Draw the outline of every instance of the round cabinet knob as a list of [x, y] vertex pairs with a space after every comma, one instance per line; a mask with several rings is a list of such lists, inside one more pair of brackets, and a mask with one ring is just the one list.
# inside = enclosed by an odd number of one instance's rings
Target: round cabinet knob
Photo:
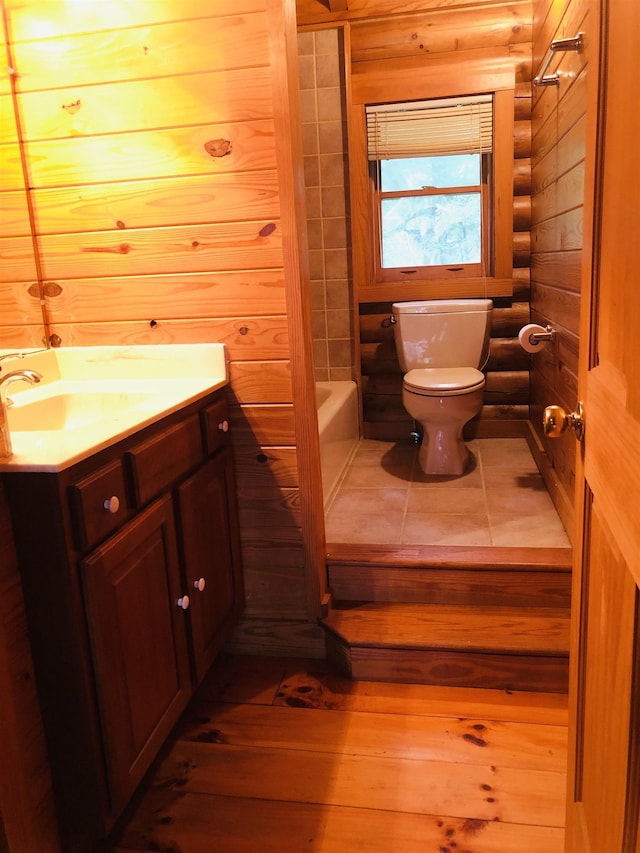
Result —
[[109, 512], [113, 514], [117, 513], [120, 507], [120, 501], [118, 497], [114, 495], [109, 498], [105, 500], [103, 505], [105, 509]]
[[184, 610], [188, 610], [190, 603], [189, 595], [185, 595], [177, 600], [177, 606]]
[[205, 580], [202, 576], [201, 578], [193, 582], [193, 588], [201, 592], [205, 590], [206, 582]]
[[226, 419], [224, 420], [218, 424], [218, 429], [223, 432], [225, 433], [229, 431], [229, 423]]

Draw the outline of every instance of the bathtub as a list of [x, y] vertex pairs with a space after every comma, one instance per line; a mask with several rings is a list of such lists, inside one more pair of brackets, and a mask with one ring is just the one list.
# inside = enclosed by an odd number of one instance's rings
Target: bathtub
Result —
[[316, 393], [318, 409], [318, 422], [323, 490], [325, 509], [331, 500], [340, 481], [342, 475], [357, 448], [359, 435], [357, 385], [352, 381], [316, 382]]

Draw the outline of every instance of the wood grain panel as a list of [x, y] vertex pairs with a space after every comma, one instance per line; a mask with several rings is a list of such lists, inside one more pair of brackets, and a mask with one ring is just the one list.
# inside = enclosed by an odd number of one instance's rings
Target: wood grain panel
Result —
[[212, 273], [185, 273], [172, 275], [108, 277], [89, 279], [61, 279], [56, 282], [60, 291], [46, 297], [47, 308], [54, 323], [85, 323], [100, 317], [108, 321], [130, 321], [134, 318], [154, 318], [158, 320], [188, 318], [225, 317], [237, 315], [239, 304], [250, 315], [284, 314], [286, 310], [284, 281], [281, 269]]
[[[3, 158], [7, 150], [4, 146], [0, 146], [0, 161], [3, 165], [3, 185], [0, 191], [0, 233], [4, 237], [15, 237], [29, 235], [31, 231], [27, 205], [27, 198], [24, 188], [13, 190], [8, 189], [12, 182], [8, 175], [5, 182], [5, 162]], [[17, 186], [21, 185], [21, 175], [17, 180]]]
[[[150, 21], [144, 21], [144, 26], [132, 28], [133, 20], [124, 28], [111, 28], [95, 33], [80, 33], [47, 42], [40, 40], [16, 43], [14, 53], [16, 66], [20, 68], [19, 87], [21, 92], [47, 88], [61, 88], [129, 80], [135, 78], [160, 78], [168, 73], [187, 74], [233, 68], [267, 66], [269, 61], [266, 34], [266, 17], [264, 12], [241, 15], [235, 5], [229, 17], [199, 18], [149, 26]], [[184, 4], [184, 11], [192, 12], [192, 4]]]
[[[576, 444], [565, 437], [552, 442], [542, 434], [542, 409], [552, 402], [574, 408], [576, 395], [582, 235], [582, 215], [584, 170], [586, 89], [585, 55], [581, 53], [560, 55], [552, 64], [561, 74], [559, 87], [534, 90], [532, 160], [532, 194], [531, 320], [558, 329], [554, 342], [532, 360], [531, 389], [531, 421], [547, 463], [543, 473], [566, 528], [571, 530]], [[583, 26], [587, 4], [581, 0], [568, 0], [560, 4], [537, 3], [534, 54], [536, 68], [543, 61], [551, 39], [574, 36]]]
[[274, 489], [269, 492], [263, 489], [241, 485], [238, 491], [241, 507], [239, 514], [241, 527], [246, 530], [250, 530], [256, 527], [262, 527], [278, 531], [278, 536], [287, 528], [300, 529], [300, 495], [298, 489]]
[[157, 320], [154, 306], [150, 306], [146, 318], [120, 322], [106, 322], [82, 324], [57, 322], [55, 314], [50, 314], [50, 330], [61, 338], [64, 346], [78, 346], [131, 344], [191, 344], [215, 341], [226, 345], [229, 356], [235, 360], [287, 358], [289, 354], [287, 325], [283, 317], [218, 319], [208, 318], [193, 320]]
[[532, 247], [534, 252], [549, 252], [574, 250], [582, 248], [582, 207], [564, 213], [560, 213], [553, 218], [534, 224], [532, 231]]
[[282, 266], [281, 233], [275, 222], [209, 224], [193, 226], [179, 226], [154, 229], [139, 229], [129, 232], [96, 232], [80, 235], [43, 236], [40, 240], [40, 248], [45, 278], [51, 279], [100, 276], [182, 273], [186, 270], [191, 272], [278, 267]]
[[254, 442], [260, 445], [295, 445], [295, 434], [293, 416], [293, 407], [289, 405], [277, 405], [255, 406], [245, 405], [243, 406], [233, 406], [230, 411], [230, 420], [235, 442], [245, 444]]
[[[19, 100], [25, 135], [29, 141], [156, 129], [169, 126], [264, 120], [272, 116], [271, 82], [268, 68], [253, 68], [190, 75], [188, 88], [180, 78], [154, 78], [148, 81], [136, 80], [118, 83], [21, 94]], [[215, 91], [215, 100], [210, 94]]]
[[[299, 566], [302, 556], [301, 552], [292, 552], [293, 555], [297, 554], [297, 561], [293, 560], [291, 566], [286, 566], [287, 552], [283, 551], [286, 559], [276, 565], [270, 565], [268, 574], [263, 563], [254, 567], [250, 561], [244, 561], [245, 607], [245, 624], [250, 620], [255, 621], [271, 617], [276, 613], [281, 621], [305, 618], [305, 595], [298, 582]], [[247, 550], [243, 548], [243, 556], [247, 554]]]
[[538, 193], [533, 203], [535, 220], [539, 222], [543, 220], [571, 210], [582, 205], [584, 193], [584, 163], [581, 162], [564, 174], [555, 182], [548, 185], [546, 189]]
[[531, 24], [529, 3], [517, 2], [508, 5], [454, 9], [425, 10], [406, 17], [395, 16], [392, 28], [386, 19], [354, 21], [351, 28], [351, 50], [353, 62], [386, 59], [407, 56], [431, 56], [435, 54], [489, 47], [499, 44], [527, 43], [531, 41]]
[[429, 72], [429, 97], [445, 97], [451, 95], [451, 73], [464, 83], [464, 90], [460, 94], [513, 88], [515, 60], [507, 47], [494, 47], [484, 49], [439, 55], [431, 63], [428, 57], [405, 57], [385, 62], [385, 76], [381, 80], [379, 65], [374, 61], [356, 63], [352, 69], [352, 96], [354, 105], [397, 100], [400, 90], [404, 99], [416, 99], [424, 96], [424, 73]]
[[253, 439], [241, 444], [242, 435], [233, 447], [237, 481], [239, 489], [246, 484], [253, 487], [262, 482], [266, 490], [276, 484], [282, 488], [297, 487], [298, 481], [297, 453], [296, 448], [289, 447], [260, 445]]
[[557, 112], [551, 115], [547, 121], [540, 127], [532, 124], [533, 135], [532, 154], [532, 161], [533, 165], [545, 153], [558, 145], [558, 140], [563, 137], [584, 114], [584, 107], [586, 96], [586, 74], [584, 71], [573, 84], [562, 101], [558, 103]]
[[292, 403], [292, 393], [290, 365], [288, 361], [276, 361], [258, 362], [244, 361], [230, 363], [230, 372], [231, 390], [236, 402], [243, 404], [278, 403]]
[[31, 325], [4, 325], [4, 322], [0, 327], [0, 348], [15, 349], [37, 349], [43, 345], [43, 328], [42, 323]]
[[578, 293], [580, 292], [580, 282], [582, 255], [581, 249], [573, 251], [544, 253], [536, 252], [532, 257], [531, 270], [535, 281], [540, 284], [544, 284], [558, 287]]
[[[330, 0], [296, 0], [298, 23], [304, 25], [333, 22], [347, 19], [355, 21], [364, 18], [373, 18], [380, 17], [387, 18], [397, 15], [414, 13], [419, 10], [426, 11], [436, 11], [442, 8], [441, 0], [375, 0], [348, 0], [347, 9], [338, 10]], [[479, 8], [503, 5], [503, 0], [475, 0], [474, 6]], [[468, 0], [447, 0], [446, 7], [452, 9], [468, 6]]]
[[543, 285], [534, 285], [532, 292], [532, 308], [541, 315], [550, 319], [558, 317], [558, 321], [565, 328], [577, 336], [579, 329], [579, 307], [580, 299], [578, 294], [556, 288]]
[[[2, 143], [7, 145], [7, 151], [11, 150], [17, 141], [17, 130], [14, 118], [14, 109], [13, 100], [11, 94], [10, 80], [9, 76], [3, 74], [1, 86], [3, 86], [4, 91], [0, 93], [0, 127], [2, 127]], [[8, 146], [11, 142], [11, 147]]]
[[185, 224], [210, 221], [221, 222], [259, 220], [273, 216], [279, 209], [277, 175], [274, 170], [227, 175], [208, 175], [205, 188], [202, 176], [116, 184], [106, 187], [98, 185], [62, 189], [38, 190], [33, 193], [33, 202], [37, 213], [36, 228], [39, 234], [47, 234], [83, 231], [98, 231], [110, 229], [121, 231], [137, 228], [168, 225], [178, 222]]
[[[0, 198], [3, 198], [5, 192], [14, 191], [24, 191], [24, 179], [19, 150], [17, 144], [13, 143], [0, 144], [0, 161], [3, 167], [2, 178], [2, 186]], [[9, 128], [13, 120], [13, 116], [4, 116], [0, 115], [0, 125], [3, 129], [3, 142], [9, 137], [10, 133]], [[0, 98], [0, 107], [2, 104], [2, 98]], [[7, 135], [5, 136], [5, 127]]]
[[[186, 128], [173, 128], [94, 137], [78, 137], [27, 143], [32, 187], [44, 187], [112, 182], [115, 178], [125, 181], [200, 174], [207, 176], [263, 169], [273, 169], [275, 165], [275, 144], [272, 120], [231, 123], [225, 119]], [[219, 139], [231, 141], [232, 151], [224, 156], [211, 157], [204, 147], [208, 142]]]
[[[189, 0], [188, 5], [174, 0], [140, 0], [134, 6], [114, 4], [94, 4], [68, 7], [57, 4], [46, 7], [46, 18], [43, 9], [36, 9], [17, 0], [6, 0], [5, 5], [11, 16], [13, 37], [17, 41], [37, 40], [46, 37], [58, 37], [73, 34], [192, 19], [211, 18], [211, 0]], [[235, 0], [233, 10], [228, 14], [240, 14], [264, 11], [266, 6], [265, 0]], [[216, 17], [222, 17], [226, 11], [221, 9]]]
[[21, 236], [19, 237], [0, 237], [0, 257], [2, 261], [0, 268], [0, 282], [4, 284], [36, 280], [37, 276], [34, 258], [32, 240], [30, 236]]

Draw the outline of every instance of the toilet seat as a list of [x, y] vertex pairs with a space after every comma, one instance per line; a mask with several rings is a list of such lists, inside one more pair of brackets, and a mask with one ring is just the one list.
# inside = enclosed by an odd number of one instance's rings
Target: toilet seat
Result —
[[468, 367], [456, 367], [454, 368], [418, 368], [408, 371], [404, 377], [404, 387], [408, 392], [423, 396], [436, 397], [465, 395], [481, 389], [485, 383], [485, 378], [482, 372], [474, 368]]

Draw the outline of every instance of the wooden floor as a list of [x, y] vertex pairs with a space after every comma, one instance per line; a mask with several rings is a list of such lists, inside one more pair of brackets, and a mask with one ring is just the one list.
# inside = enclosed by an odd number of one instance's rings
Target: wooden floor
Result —
[[563, 846], [567, 723], [566, 696], [404, 684], [347, 681], [321, 661], [248, 657], [222, 658], [210, 673], [125, 818], [124, 827], [114, 834], [104, 851], [164, 851], [168, 853], [295, 853], [299, 851], [396, 853], [561, 853]]

